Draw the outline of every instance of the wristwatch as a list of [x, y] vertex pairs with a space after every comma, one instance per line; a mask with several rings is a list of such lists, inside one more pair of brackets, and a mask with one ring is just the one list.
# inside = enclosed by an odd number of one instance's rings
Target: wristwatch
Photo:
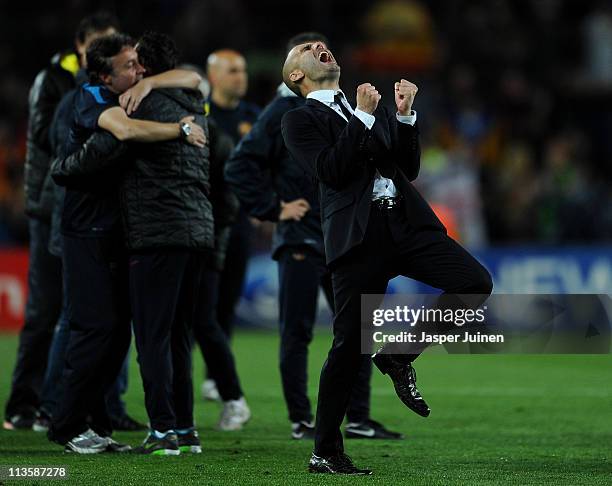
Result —
[[181, 124], [180, 122], [180, 128], [181, 138], [186, 139], [192, 132], [192, 128], [190, 124], [186, 122], [182, 122]]

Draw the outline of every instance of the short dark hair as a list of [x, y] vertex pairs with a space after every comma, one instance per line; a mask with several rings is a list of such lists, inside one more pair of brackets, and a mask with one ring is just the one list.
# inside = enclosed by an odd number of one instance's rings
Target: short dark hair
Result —
[[116, 17], [108, 11], [100, 11], [82, 19], [77, 28], [75, 35], [76, 40], [81, 43], [85, 42], [86, 37], [92, 33], [105, 31], [111, 28], [119, 29], [119, 23]]
[[316, 32], [302, 32], [290, 38], [287, 43], [286, 53], [288, 54], [295, 46], [306, 43], [311, 42], [320, 41], [324, 42], [329, 47], [329, 42], [328, 38], [324, 35], [320, 33]]
[[96, 83], [101, 81], [101, 76], [107, 74], [111, 74], [113, 69], [112, 64], [112, 57], [117, 56], [125, 46], [134, 46], [134, 42], [132, 38], [124, 34], [112, 34], [112, 35], [101, 37], [93, 41], [87, 50], [86, 54], [87, 62], [87, 72], [92, 83]]
[[152, 75], [167, 71], [175, 68], [178, 62], [178, 49], [173, 39], [166, 34], [147, 30], [139, 40], [136, 46], [140, 64], [147, 70], [147, 74]]

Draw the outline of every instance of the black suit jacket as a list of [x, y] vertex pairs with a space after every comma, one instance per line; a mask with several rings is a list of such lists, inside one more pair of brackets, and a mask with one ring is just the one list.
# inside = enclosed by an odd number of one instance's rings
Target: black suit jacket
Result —
[[442, 231], [446, 230], [426, 202], [410, 182], [417, 177], [420, 165], [420, 152], [417, 127], [398, 122], [395, 114], [383, 107], [376, 110], [374, 114], [376, 120], [371, 131], [356, 116], [352, 116], [347, 123], [338, 113], [317, 100], [308, 99], [305, 105], [285, 114], [282, 121], [282, 132], [287, 148], [296, 161], [319, 183], [322, 224], [327, 264], [332, 263], [362, 241], [368, 224], [376, 168], [383, 175], [392, 179], [399, 193], [403, 198], [403, 206], [410, 222], [416, 228], [428, 228]]

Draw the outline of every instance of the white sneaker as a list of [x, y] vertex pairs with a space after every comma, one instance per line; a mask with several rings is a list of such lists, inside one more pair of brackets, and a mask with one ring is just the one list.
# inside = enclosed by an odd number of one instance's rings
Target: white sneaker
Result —
[[206, 379], [201, 386], [201, 395], [204, 400], [215, 401], [220, 401], [221, 399], [214, 380]]
[[108, 445], [108, 441], [97, 434], [91, 429], [86, 430], [86, 431], [70, 440], [65, 446], [65, 452], [74, 452], [80, 454], [97, 454], [105, 451]]
[[251, 418], [251, 412], [243, 396], [239, 400], [230, 400], [223, 403], [223, 408], [218, 426], [219, 429], [225, 431], [233, 431], [242, 429], [242, 426]]

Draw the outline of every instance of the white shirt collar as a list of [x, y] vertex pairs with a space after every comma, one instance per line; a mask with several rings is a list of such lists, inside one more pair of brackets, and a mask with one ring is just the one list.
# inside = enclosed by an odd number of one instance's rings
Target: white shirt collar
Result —
[[323, 90], [318, 90], [310, 92], [307, 96], [308, 99], [314, 99], [326, 104], [330, 104], [335, 102], [334, 97], [337, 93], [341, 93], [344, 98], [345, 96], [342, 90], [322, 89]]
[[294, 96], [292, 97], [297, 97], [297, 95], [287, 87], [287, 85], [283, 82], [278, 86], [277, 91], [277, 95], [281, 96], [282, 97], [289, 97]]

